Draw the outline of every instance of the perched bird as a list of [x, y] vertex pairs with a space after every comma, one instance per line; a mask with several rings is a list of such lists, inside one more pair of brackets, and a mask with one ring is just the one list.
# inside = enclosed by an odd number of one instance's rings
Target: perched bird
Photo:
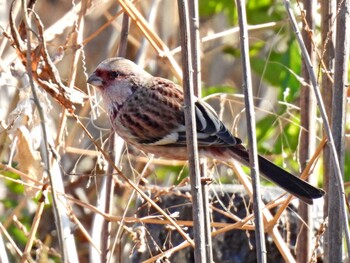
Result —
[[[143, 151], [167, 158], [182, 160], [187, 160], [185, 125], [183, 102], [184, 96], [181, 87], [169, 80], [151, 75], [131, 61], [121, 57], [117, 57], [104, 60], [99, 64], [93, 74], [86, 81], [100, 90], [112, 125], [116, 133], [129, 143]], [[244, 164], [249, 166], [249, 154], [239, 138], [233, 136], [219, 119], [213, 109], [205, 102], [196, 98], [195, 109], [199, 155], [226, 161], [233, 159], [237, 160]], [[324, 195], [324, 191], [313, 186], [277, 166], [259, 155], [258, 159], [260, 171], [265, 177], [308, 204], [312, 204], [312, 199], [319, 198]]]

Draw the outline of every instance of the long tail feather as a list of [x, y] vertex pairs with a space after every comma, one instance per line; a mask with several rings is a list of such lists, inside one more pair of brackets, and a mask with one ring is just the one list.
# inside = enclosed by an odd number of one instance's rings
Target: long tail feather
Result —
[[323, 196], [325, 192], [322, 190], [313, 186], [307, 182], [302, 180], [298, 177], [288, 172], [277, 166], [263, 157], [259, 156], [259, 168], [262, 174], [268, 179], [280, 186], [287, 191], [300, 199], [305, 202], [309, 204], [313, 203], [313, 199], [319, 198]]
[[[306, 203], [311, 204], [313, 203], [313, 199], [321, 198], [325, 193], [322, 189], [317, 188], [313, 186], [307, 182], [292, 174], [284, 170], [261, 156], [258, 156], [259, 167], [261, 174], [269, 180], [275, 183], [287, 191], [300, 199]], [[249, 165], [249, 155], [245, 148], [240, 145], [236, 145], [238, 146], [231, 147], [230, 150], [234, 158], [240, 161], [244, 164]]]

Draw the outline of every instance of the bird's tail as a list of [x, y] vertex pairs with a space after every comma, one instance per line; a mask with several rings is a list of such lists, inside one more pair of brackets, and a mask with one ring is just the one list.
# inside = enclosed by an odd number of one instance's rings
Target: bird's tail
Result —
[[[297, 197], [301, 200], [308, 204], [312, 204], [314, 199], [322, 197], [326, 193], [321, 189], [317, 188], [313, 186], [307, 182], [292, 174], [284, 170], [261, 156], [258, 156], [259, 169], [261, 173], [267, 179], [275, 183], [281, 187], [288, 192]], [[229, 149], [234, 158], [240, 161], [244, 164], [249, 165], [249, 155], [247, 151], [244, 147], [240, 145], [234, 146], [229, 148]]]

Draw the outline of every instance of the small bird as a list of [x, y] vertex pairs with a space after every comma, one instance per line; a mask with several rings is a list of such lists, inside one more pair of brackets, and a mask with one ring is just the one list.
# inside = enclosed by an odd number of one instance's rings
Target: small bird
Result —
[[[112, 126], [116, 133], [129, 143], [143, 151], [167, 158], [181, 160], [187, 160], [185, 121], [183, 101], [184, 97], [181, 87], [169, 80], [151, 75], [130, 60], [120, 57], [106, 59], [99, 64], [93, 74], [86, 81], [100, 90]], [[236, 160], [249, 166], [249, 154], [239, 138], [233, 136], [220, 120], [212, 108], [205, 102], [196, 97], [195, 106], [195, 112], [199, 155], [225, 161]], [[322, 197], [325, 192], [315, 187], [277, 166], [263, 157], [258, 155], [259, 168], [262, 174], [267, 178], [306, 203], [312, 204], [314, 199]]]

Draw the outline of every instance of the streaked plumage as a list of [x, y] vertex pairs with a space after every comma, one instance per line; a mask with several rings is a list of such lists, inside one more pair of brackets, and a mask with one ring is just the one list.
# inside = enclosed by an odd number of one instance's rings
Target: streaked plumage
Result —
[[[187, 159], [185, 127], [183, 104], [183, 93], [180, 87], [171, 81], [163, 78], [154, 77], [132, 62], [123, 58], [111, 58], [102, 62], [88, 79], [88, 83], [97, 87], [101, 92], [114, 130], [126, 141], [132, 144], [141, 150], [168, 158], [183, 160]], [[195, 104], [195, 108], [198, 142], [199, 151], [200, 155], [223, 160], [235, 159], [249, 166], [249, 156], [240, 139], [233, 136], [219, 119], [213, 109], [203, 101], [198, 98]], [[305, 202], [311, 204], [313, 199], [324, 196], [324, 191], [315, 187], [280, 168], [259, 155], [259, 164], [261, 173], [266, 177]]]

